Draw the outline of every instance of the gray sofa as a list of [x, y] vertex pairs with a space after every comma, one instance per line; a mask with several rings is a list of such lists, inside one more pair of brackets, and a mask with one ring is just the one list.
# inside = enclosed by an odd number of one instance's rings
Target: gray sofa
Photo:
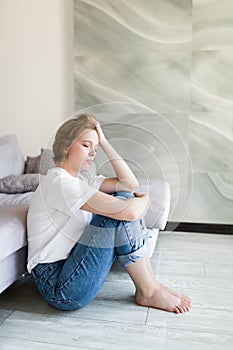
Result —
[[26, 230], [26, 218], [28, 207], [27, 205], [16, 205], [18, 206], [1, 207], [0, 210], [0, 293], [17, 280], [20, 276], [26, 272], [27, 249]]
[[26, 272], [27, 250], [26, 227], [26, 219], [28, 208], [33, 191], [24, 191], [22, 187], [25, 183], [25, 176], [29, 180], [28, 175], [24, 175], [25, 167], [25, 162], [23, 154], [19, 146], [15, 135], [8, 135], [0, 137], [0, 293], [4, 290]]
[[[31, 197], [39, 183], [40, 177], [46, 174], [47, 170], [53, 166], [52, 154], [50, 150], [41, 150], [41, 154], [36, 157], [27, 157], [26, 162], [14, 134], [0, 137], [0, 294], [23, 274], [27, 272], [26, 268], [27, 260], [27, 236], [26, 223], [27, 213]], [[151, 206], [146, 215], [145, 219], [147, 227], [152, 228], [152, 233], [151, 238], [148, 243], [149, 255], [152, 256], [159, 231], [165, 228], [168, 216], [170, 204], [170, 188], [168, 183], [162, 180], [154, 179], [147, 180], [143, 179], [139, 179], [140, 186], [138, 190], [149, 194], [151, 198], [152, 202]]]

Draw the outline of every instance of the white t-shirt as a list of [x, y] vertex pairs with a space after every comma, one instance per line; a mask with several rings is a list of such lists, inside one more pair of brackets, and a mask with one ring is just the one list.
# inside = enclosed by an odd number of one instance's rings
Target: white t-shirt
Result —
[[27, 267], [29, 272], [39, 263], [52, 262], [67, 258], [71, 250], [78, 241], [81, 236], [86, 225], [89, 224], [93, 214], [80, 209], [83, 204], [96, 193], [105, 178], [104, 176], [94, 176], [87, 173], [80, 174], [76, 177], [72, 176], [64, 169], [57, 167], [49, 170], [47, 175], [42, 180], [31, 200], [27, 218], [28, 250], [28, 263]]

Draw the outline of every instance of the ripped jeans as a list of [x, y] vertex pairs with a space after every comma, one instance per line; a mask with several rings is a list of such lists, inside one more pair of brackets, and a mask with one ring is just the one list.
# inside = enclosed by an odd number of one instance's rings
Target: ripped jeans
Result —
[[[61, 310], [73, 310], [81, 308], [93, 300], [101, 288], [108, 275], [114, 261], [116, 257], [120, 264], [124, 267], [128, 266], [147, 254], [147, 246], [146, 242], [149, 237], [149, 232], [145, 225], [144, 220], [140, 220], [132, 222], [115, 220], [101, 215], [93, 215], [93, 219], [86, 227], [80, 239], [71, 251], [67, 259], [49, 263], [38, 264], [31, 272], [34, 281], [40, 293], [49, 305]], [[128, 192], [117, 192], [113, 196], [128, 198], [135, 196]]]

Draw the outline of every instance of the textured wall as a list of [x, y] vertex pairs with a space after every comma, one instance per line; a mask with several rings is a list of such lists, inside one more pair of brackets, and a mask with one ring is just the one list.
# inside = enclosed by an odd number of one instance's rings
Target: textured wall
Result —
[[[78, 112], [87, 110], [95, 114], [104, 124], [104, 128], [108, 137], [127, 161], [139, 177], [156, 177], [163, 178], [171, 183], [172, 203], [169, 220], [214, 223], [233, 223], [233, 83], [233, 46], [233, 2], [229, 0], [192, 0], [94, 0], [74, 0], [74, 12], [75, 30], [74, 37], [75, 59], [74, 71], [75, 79], [75, 108]], [[112, 173], [101, 151], [98, 160], [99, 169], [108, 174]]]

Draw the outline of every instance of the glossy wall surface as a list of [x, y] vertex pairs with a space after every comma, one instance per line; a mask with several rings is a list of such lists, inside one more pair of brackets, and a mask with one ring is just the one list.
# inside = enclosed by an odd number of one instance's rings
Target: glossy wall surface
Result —
[[[170, 183], [172, 198], [169, 220], [174, 221], [233, 224], [233, 54], [233, 2], [229, 0], [178, 0], [157, 1], [151, 0], [74, 0], [74, 50], [75, 108], [76, 112], [88, 111], [95, 114], [101, 121], [107, 136], [139, 177], [147, 178], [152, 177], [162, 178]], [[98, 170], [110, 175], [111, 170], [103, 154], [99, 152], [97, 163]]]

